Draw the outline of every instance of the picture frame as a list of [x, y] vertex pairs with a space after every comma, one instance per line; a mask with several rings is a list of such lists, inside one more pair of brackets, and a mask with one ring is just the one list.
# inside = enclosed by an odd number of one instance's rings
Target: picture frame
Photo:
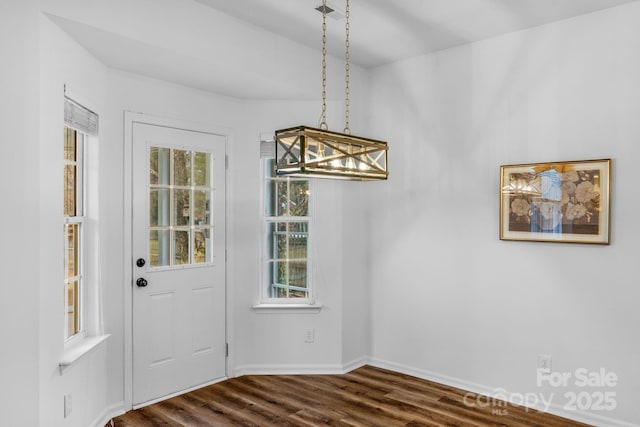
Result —
[[506, 165], [500, 166], [500, 240], [597, 244], [609, 245], [610, 238], [611, 159]]

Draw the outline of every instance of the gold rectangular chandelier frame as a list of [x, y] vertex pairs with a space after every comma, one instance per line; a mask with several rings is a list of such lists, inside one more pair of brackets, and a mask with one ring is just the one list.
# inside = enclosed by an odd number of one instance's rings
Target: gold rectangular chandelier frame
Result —
[[362, 181], [373, 180], [384, 180], [388, 178], [387, 157], [388, 147], [386, 142], [305, 126], [299, 126], [275, 131], [276, 153], [276, 174], [281, 175], [315, 176], [320, 177]]

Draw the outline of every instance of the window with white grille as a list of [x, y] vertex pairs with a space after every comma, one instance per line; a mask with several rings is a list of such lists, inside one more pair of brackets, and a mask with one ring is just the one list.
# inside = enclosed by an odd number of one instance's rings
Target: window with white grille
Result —
[[311, 193], [309, 180], [304, 178], [275, 176], [275, 159], [271, 157], [263, 158], [264, 184], [264, 277], [263, 303], [293, 302], [298, 303], [312, 302], [313, 295], [310, 277], [310, 240], [311, 224], [310, 207]]

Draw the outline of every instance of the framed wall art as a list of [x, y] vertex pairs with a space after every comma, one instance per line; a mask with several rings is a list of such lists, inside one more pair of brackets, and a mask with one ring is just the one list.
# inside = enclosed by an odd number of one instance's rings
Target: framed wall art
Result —
[[610, 225], [611, 159], [595, 160], [511, 165], [501, 166], [500, 193], [500, 240], [508, 240], [604, 244], [609, 244]]

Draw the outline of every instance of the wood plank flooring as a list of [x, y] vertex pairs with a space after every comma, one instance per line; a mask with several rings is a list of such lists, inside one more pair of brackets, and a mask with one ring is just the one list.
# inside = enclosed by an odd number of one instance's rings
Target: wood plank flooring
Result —
[[[371, 427], [433, 427], [437, 426], [462, 427], [504, 426], [513, 427], [583, 427], [588, 425], [517, 406], [500, 403], [472, 406], [465, 404], [465, 391], [371, 366], [365, 366], [344, 375], [311, 375], [243, 376], [219, 383], [130, 412], [113, 420], [114, 427], [167, 426], [220, 426], [291, 427], [306, 426]], [[474, 397], [467, 397], [466, 402], [477, 402]]]

